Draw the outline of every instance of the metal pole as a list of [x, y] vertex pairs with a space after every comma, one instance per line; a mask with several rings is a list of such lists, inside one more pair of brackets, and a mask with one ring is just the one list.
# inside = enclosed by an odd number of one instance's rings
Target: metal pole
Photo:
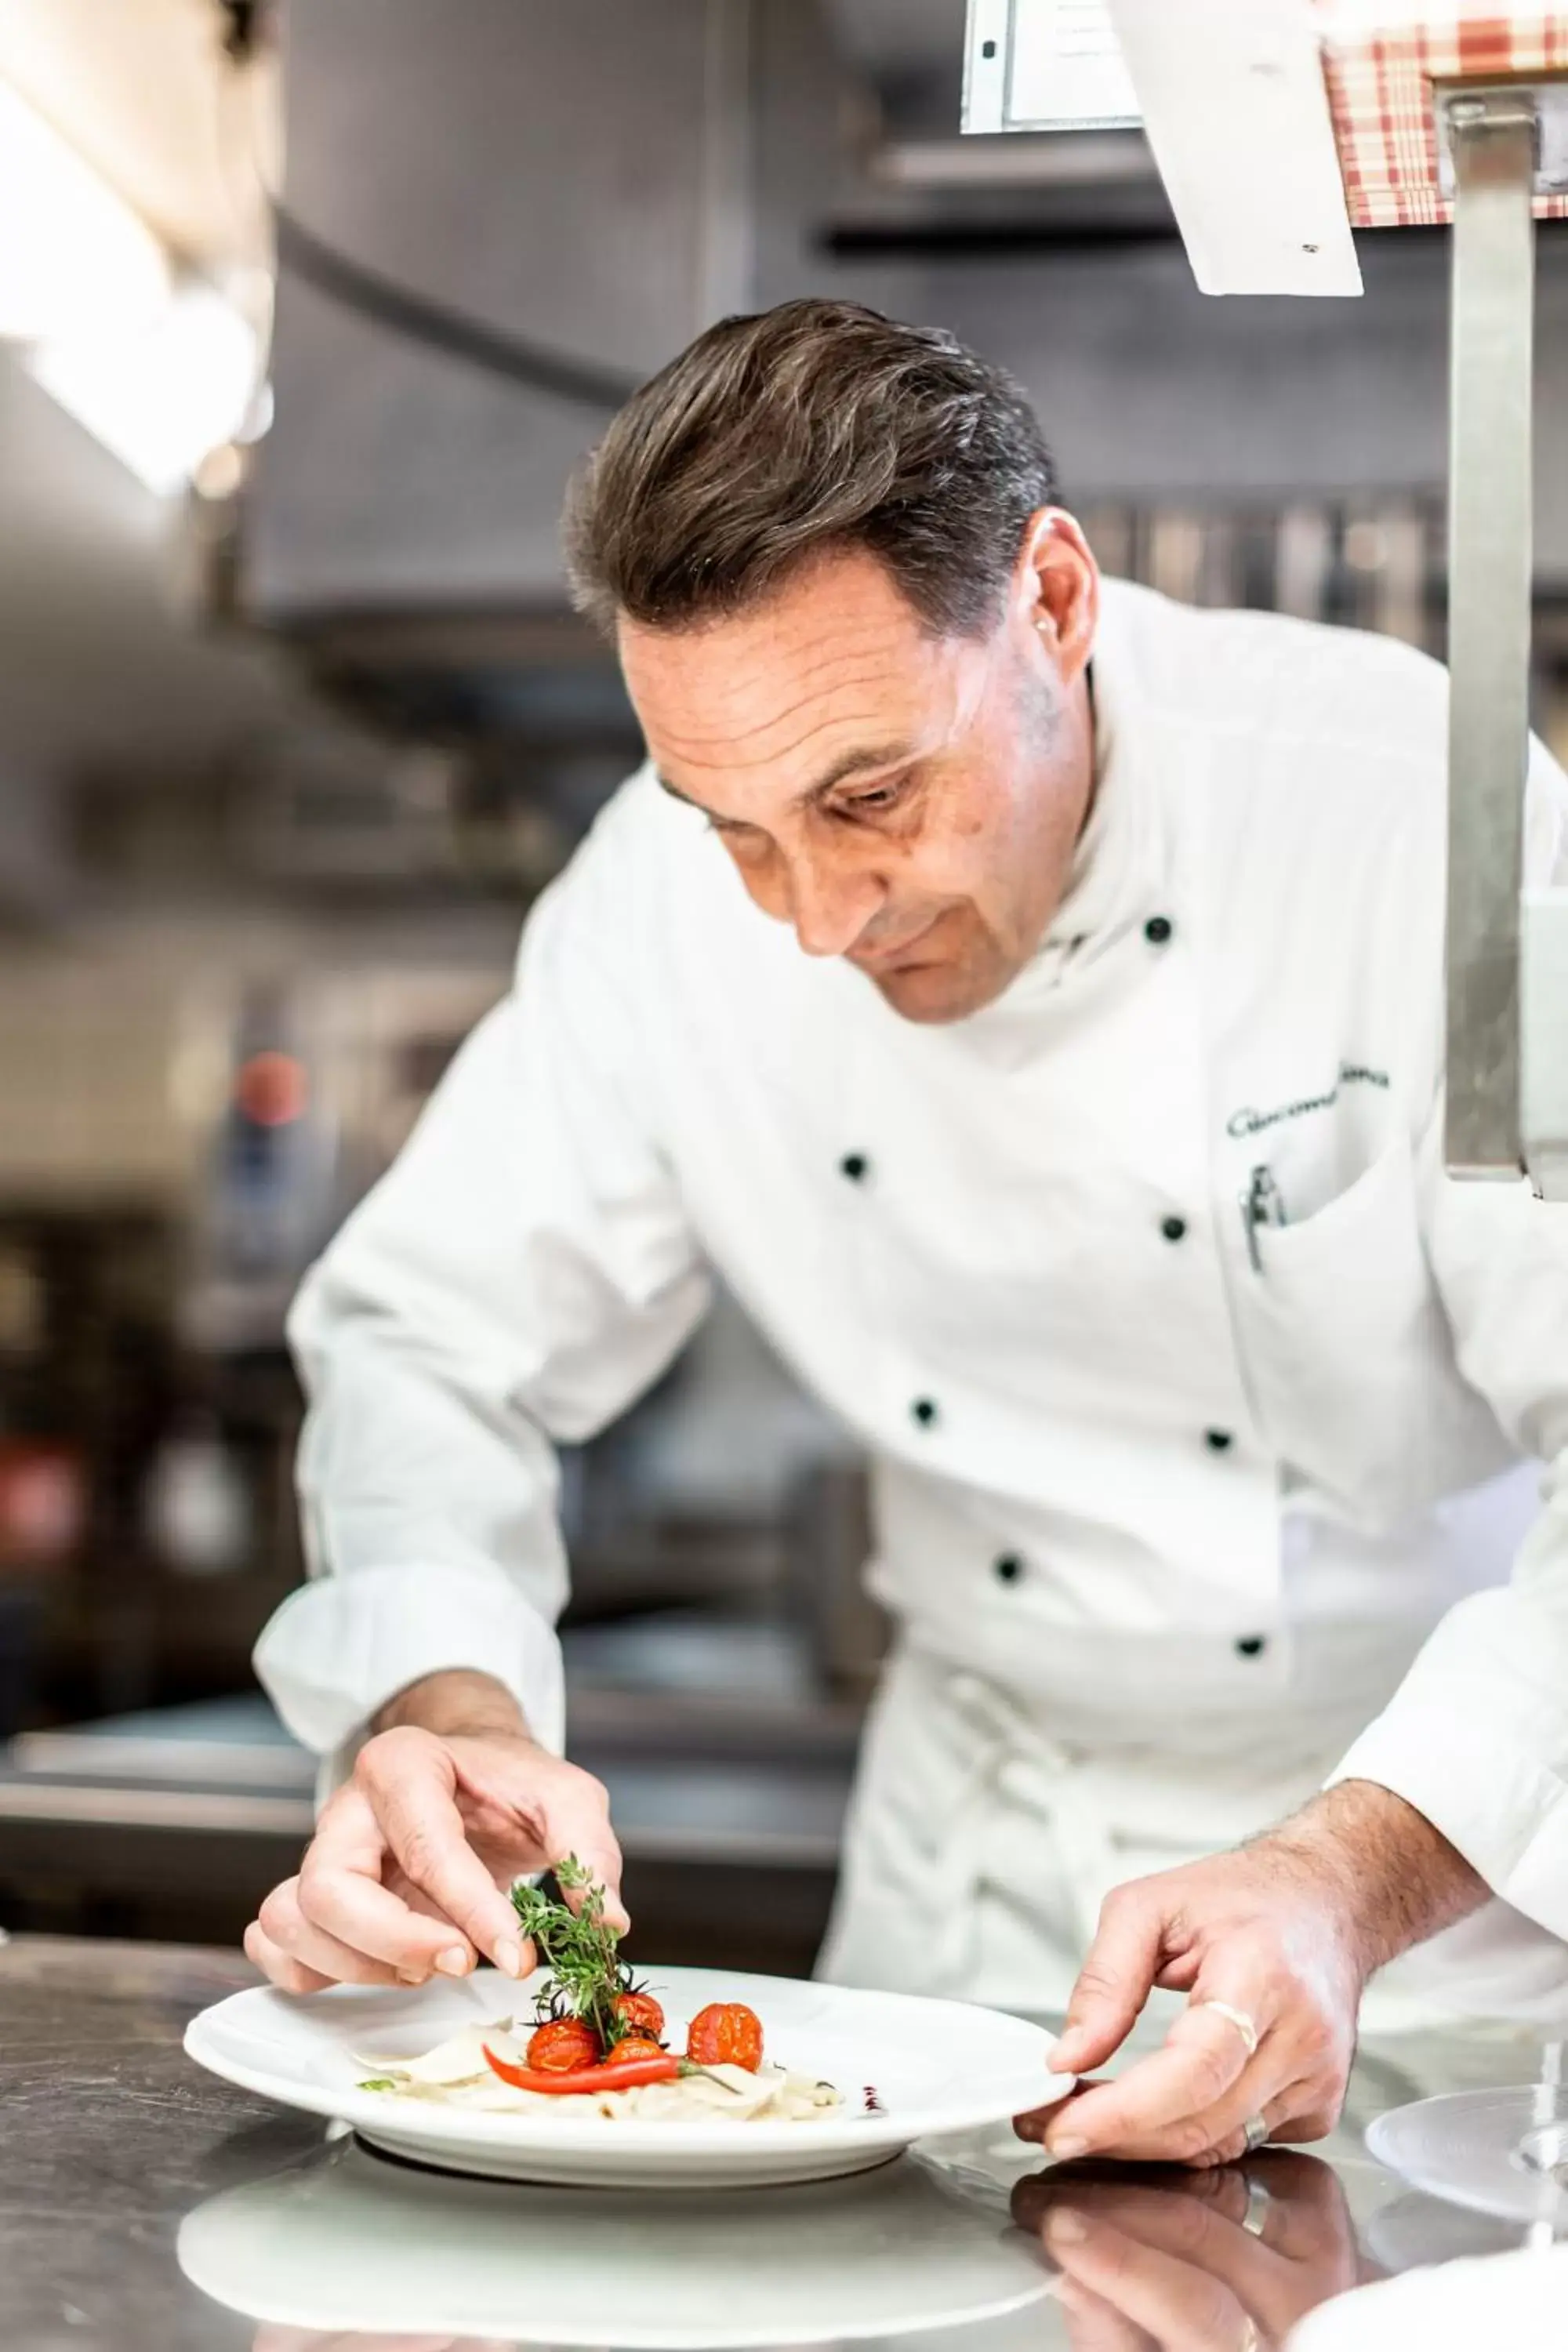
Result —
[[1530, 91], [1461, 92], [1446, 104], [1456, 184], [1452, 299], [1449, 572], [1450, 670], [1447, 1161], [1455, 1177], [1518, 1179], [1522, 1164], [1520, 1111], [1519, 959], [1524, 786], [1528, 757], [1532, 509], [1531, 427], [1536, 108]]

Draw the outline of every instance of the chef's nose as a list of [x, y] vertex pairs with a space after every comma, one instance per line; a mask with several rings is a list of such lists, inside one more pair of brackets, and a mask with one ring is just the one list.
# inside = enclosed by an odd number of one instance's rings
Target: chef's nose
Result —
[[841, 957], [852, 950], [884, 902], [886, 886], [872, 873], [808, 852], [792, 861], [788, 876], [789, 914], [802, 950], [809, 955], [824, 958]]

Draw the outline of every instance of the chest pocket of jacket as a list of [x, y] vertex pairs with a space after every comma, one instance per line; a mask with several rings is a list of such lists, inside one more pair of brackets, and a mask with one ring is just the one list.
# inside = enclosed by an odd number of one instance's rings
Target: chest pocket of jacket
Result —
[[1301, 1223], [1256, 1230], [1257, 1265], [1243, 1250], [1237, 1279], [1237, 1329], [1257, 1411], [1268, 1438], [1284, 1464], [1331, 1497], [1364, 1529], [1387, 1531], [1442, 1496], [1474, 1484], [1514, 1457], [1488, 1405], [1464, 1384], [1455, 1365], [1449, 1328], [1421, 1244], [1412, 1150], [1403, 1135], [1388, 1144], [1350, 1186]]

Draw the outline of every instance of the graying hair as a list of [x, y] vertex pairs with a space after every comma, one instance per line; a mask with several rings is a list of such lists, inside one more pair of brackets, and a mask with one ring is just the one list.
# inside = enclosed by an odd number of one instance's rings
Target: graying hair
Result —
[[858, 304], [805, 299], [713, 325], [633, 395], [571, 484], [563, 531], [574, 603], [608, 632], [621, 614], [649, 625], [679, 629], [753, 604], [810, 557], [834, 548], [865, 548], [877, 556], [927, 625], [939, 634], [981, 635], [996, 618], [1028, 518], [1058, 498], [1054, 470], [1036, 418], [1019, 385], [941, 330], [900, 324]]

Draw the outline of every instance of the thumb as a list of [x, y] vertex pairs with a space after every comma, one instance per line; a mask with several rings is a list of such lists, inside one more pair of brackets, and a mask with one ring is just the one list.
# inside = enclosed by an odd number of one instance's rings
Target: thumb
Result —
[[1166, 1917], [1156, 1881], [1145, 1881], [1114, 1890], [1102, 1906], [1099, 1927], [1070, 1997], [1066, 2024], [1047, 2063], [1052, 2071], [1081, 2073], [1100, 2065], [1119, 2048], [1143, 2009], [1161, 1965]]

